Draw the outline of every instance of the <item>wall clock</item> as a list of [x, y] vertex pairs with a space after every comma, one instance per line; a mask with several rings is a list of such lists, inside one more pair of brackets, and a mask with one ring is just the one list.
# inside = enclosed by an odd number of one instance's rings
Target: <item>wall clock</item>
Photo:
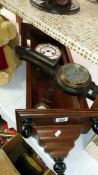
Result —
[[[75, 140], [79, 137], [80, 133], [84, 134], [88, 132], [91, 126], [95, 132], [98, 133], [98, 110], [95, 110], [95, 104], [90, 110], [89, 108], [82, 90], [85, 89], [93, 85], [92, 79], [90, 74], [87, 69], [80, 65], [74, 63], [69, 49], [31, 25], [23, 23], [22, 28], [21, 35], [22, 47], [17, 47], [19, 55], [27, 61], [26, 64], [26, 109], [16, 109], [17, 130], [23, 137], [27, 138], [30, 136], [37, 138], [38, 144], [44, 147], [44, 151], [48, 153], [53, 159], [55, 163], [53, 168], [57, 175], [64, 175], [66, 167], [64, 160], [70, 150], [74, 145]], [[36, 52], [32, 52], [41, 42], [46, 43], [50, 43], [60, 48], [61, 52], [61, 56], [58, 62], [54, 65], [48, 64], [46, 60], [46, 56], [40, 58], [39, 55], [41, 53], [35, 55]], [[27, 48], [27, 41], [29, 38], [31, 41], [31, 48]], [[96, 109], [98, 109], [98, 95], [97, 95], [96, 105]], [[47, 103], [47, 99], [49, 107], [45, 106], [41, 102]], [[37, 63], [33, 62], [37, 58]], [[97, 88], [94, 84], [95, 90]], [[40, 106], [40, 109], [36, 108]], [[48, 69], [48, 70], [46, 69], [46, 65]], [[47, 71], [49, 73], [47, 76]], [[82, 93], [80, 96], [80, 91]], [[44, 107], [44, 109], [41, 108]]]
[[40, 69], [46, 73], [51, 76], [52, 79], [54, 79], [54, 83], [56, 83], [58, 87], [60, 87], [65, 93], [69, 93], [73, 95], [78, 95], [86, 97], [92, 100], [94, 100], [96, 96], [97, 93], [98, 95], [98, 87], [92, 80], [91, 76], [89, 72], [84, 66], [74, 63], [66, 63], [65, 65], [59, 64], [59, 60], [61, 56], [61, 52], [59, 48], [57, 46], [47, 43], [45, 44], [40, 44], [35, 47], [35, 49], [28, 48], [20, 46], [16, 46], [16, 51], [21, 57], [21, 59], [23, 59], [27, 61], [29, 61], [39, 67], [40, 67]]

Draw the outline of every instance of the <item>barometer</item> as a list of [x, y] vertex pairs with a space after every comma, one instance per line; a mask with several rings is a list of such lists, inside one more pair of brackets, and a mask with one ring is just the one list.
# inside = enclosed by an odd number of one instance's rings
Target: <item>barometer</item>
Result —
[[94, 83], [93, 81], [92, 83], [92, 79], [90, 74], [88, 70], [83, 66], [79, 64], [73, 63], [68, 63], [60, 67], [58, 71], [57, 70], [56, 78], [57, 84], [65, 91], [72, 94], [79, 95], [79, 94], [91, 98], [93, 100], [94, 97], [95, 99], [95, 94], [98, 93], [98, 88]]

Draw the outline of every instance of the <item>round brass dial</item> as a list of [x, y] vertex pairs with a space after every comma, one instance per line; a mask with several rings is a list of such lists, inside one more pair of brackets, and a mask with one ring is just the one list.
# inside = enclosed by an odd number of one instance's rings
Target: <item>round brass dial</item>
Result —
[[84, 88], [88, 87], [91, 83], [91, 77], [89, 72], [86, 68], [81, 65], [77, 64], [73, 63], [75, 64], [68, 63], [68, 64], [63, 65], [65, 66], [61, 66], [57, 73], [57, 80], [59, 84], [65, 86], [63, 85], [73, 88]]

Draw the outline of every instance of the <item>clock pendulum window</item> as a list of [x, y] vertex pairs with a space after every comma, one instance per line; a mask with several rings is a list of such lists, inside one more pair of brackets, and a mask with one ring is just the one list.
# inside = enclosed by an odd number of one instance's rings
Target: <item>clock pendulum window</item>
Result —
[[[98, 93], [98, 88], [92, 80], [90, 74], [86, 68], [78, 64], [74, 64], [69, 49], [42, 32], [33, 26], [29, 24], [23, 23], [21, 37], [22, 35], [22, 46], [17, 46], [16, 51], [20, 58], [27, 61], [26, 66], [26, 109], [16, 109], [16, 113], [17, 129], [19, 133], [23, 135], [23, 137], [27, 138], [30, 136], [34, 137], [38, 140], [38, 144], [42, 145], [47, 153], [53, 158], [55, 162], [54, 167], [55, 172], [59, 175], [63, 175], [66, 168], [64, 161], [64, 157], [67, 156], [70, 150], [74, 145], [74, 141], [79, 137], [80, 133], [86, 133], [92, 127], [95, 132], [98, 133], [98, 111], [94, 109], [94, 105], [90, 110], [86, 102], [86, 97], [96, 101], [96, 97]], [[27, 41], [30, 40], [31, 45], [28, 48]]]

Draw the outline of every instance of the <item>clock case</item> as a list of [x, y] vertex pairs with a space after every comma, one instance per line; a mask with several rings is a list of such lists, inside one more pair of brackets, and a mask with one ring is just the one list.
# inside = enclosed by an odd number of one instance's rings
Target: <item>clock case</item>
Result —
[[[96, 96], [98, 93], [98, 87], [92, 80], [91, 76], [89, 72], [86, 68], [81, 65], [74, 63], [67, 64], [67, 61], [65, 65], [64, 63], [63, 54], [62, 57], [56, 59], [52, 59], [43, 54], [39, 53], [39, 51], [36, 51], [34, 48], [21, 46], [16, 46], [16, 52], [22, 60], [29, 61], [36, 67], [38, 68], [46, 74], [48, 75], [48, 80], [50, 75], [50, 79], [53, 79], [53, 81], [55, 85], [66, 93], [68, 93], [72, 95], [84, 96], [86, 99], [86, 97], [92, 100], [95, 100]], [[84, 79], [80, 81], [79, 74], [77, 78], [77, 70], [80, 75], [80, 76], [86, 72], [86, 74], [84, 75]], [[47, 53], [48, 52], [49, 54], [49, 48], [55, 47], [55, 45], [51, 44], [48, 43]], [[76, 76], [76, 80], [78, 77], [79, 81], [79, 82], [76, 83], [73, 78], [72, 80], [71, 77], [72, 75]], [[64, 74], [64, 70], [66, 73], [66, 70], [68, 75], [67, 77], [65, 72]], [[86, 77], [85, 76], [89, 76], [88, 77], [88, 79], [85, 79]], [[52, 54], [54, 55], [54, 51], [53, 53], [51, 51], [51, 55]], [[39, 45], [47, 45], [42, 43], [42, 44]], [[51, 87], [47, 90], [50, 91]], [[56, 46], [56, 47], [58, 50], [60, 49]], [[64, 49], [66, 48], [61, 48]], [[56, 55], [56, 50], [55, 53]], [[53, 92], [53, 89], [52, 90]]]
[[[27, 62], [26, 65], [26, 109], [16, 109], [16, 114], [17, 130], [23, 137], [28, 138], [29, 136], [33, 136], [38, 140], [38, 144], [44, 147], [45, 152], [46, 152], [55, 160], [54, 169], [57, 174], [61, 174], [63, 175], [66, 168], [66, 166], [63, 161], [64, 157], [68, 154], [69, 150], [74, 146], [74, 141], [79, 137], [80, 133], [87, 133], [92, 126], [92, 124], [95, 124], [95, 129], [98, 121], [97, 117], [98, 115], [98, 110], [93, 110], [94, 106], [90, 109], [89, 109], [85, 98], [81, 96], [73, 96], [66, 93], [56, 86], [53, 78], [49, 76], [38, 67], [31, 63], [32, 62]], [[49, 43], [57, 45], [61, 49], [62, 55], [59, 62], [60, 65], [68, 63], [74, 63], [70, 52], [68, 48], [64, 46], [49, 36], [37, 29], [33, 26], [29, 24], [23, 23], [21, 25], [21, 36], [22, 46], [28, 46], [28, 42], [32, 48], [41, 43]], [[45, 103], [50, 107], [47, 109], [35, 109], [35, 106], [40, 103]], [[51, 95], [47, 100], [47, 94], [50, 88], [53, 90]], [[97, 104], [95, 106], [97, 109]]]

